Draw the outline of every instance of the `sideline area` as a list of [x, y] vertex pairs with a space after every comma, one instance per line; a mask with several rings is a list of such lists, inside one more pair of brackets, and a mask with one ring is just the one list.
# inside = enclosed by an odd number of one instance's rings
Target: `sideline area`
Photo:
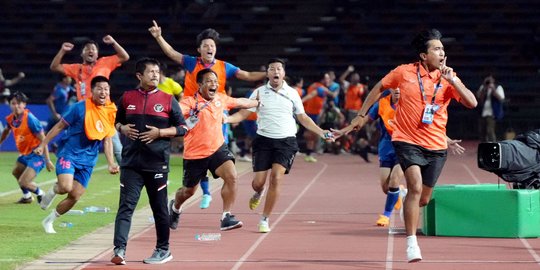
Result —
[[[113, 247], [114, 223], [112, 223], [78, 239], [75, 240], [67, 246], [45, 255], [38, 259], [24, 265], [16, 269], [25, 270], [42, 270], [46, 269], [57, 270], [82, 269], [88, 261], [92, 261], [95, 258], [99, 257], [103, 254], [111, 251]], [[134, 212], [130, 234], [130, 239], [149, 230], [153, 230], [154, 226], [151, 220], [152, 212], [149, 205]], [[247, 173], [251, 173], [251, 163], [243, 162], [236, 162], [237, 171], [239, 176]], [[220, 189], [222, 184], [222, 180], [210, 178], [213, 196], [220, 196], [216, 194], [213, 192]], [[198, 202], [201, 196], [201, 192], [199, 188], [196, 194], [186, 201], [186, 208]], [[169, 199], [173, 197], [177, 187], [169, 186]], [[140, 196], [147, 196], [144, 191]], [[220, 203], [220, 200], [216, 200], [215, 203]]]

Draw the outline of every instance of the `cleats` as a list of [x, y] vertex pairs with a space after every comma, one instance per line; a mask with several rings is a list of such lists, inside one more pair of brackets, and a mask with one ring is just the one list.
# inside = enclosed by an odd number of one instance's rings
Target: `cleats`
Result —
[[382, 227], [387, 227], [389, 225], [390, 221], [389, 217], [388, 217], [384, 215], [379, 215], [379, 217], [376, 222], [376, 225]]
[[21, 197], [16, 203], [19, 204], [29, 204], [33, 202], [33, 198], [32, 196], [28, 198]]
[[201, 199], [200, 206], [201, 209], [205, 209], [209, 207], [210, 203], [212, 200], [212, 196], [208, 194], [203, 194]]
[[304, 157], [304, 160], [307, 162], [313, 163], [317, 162], [317, 158], [316, 160], [313, 156], [310, 155], [308, 155]]

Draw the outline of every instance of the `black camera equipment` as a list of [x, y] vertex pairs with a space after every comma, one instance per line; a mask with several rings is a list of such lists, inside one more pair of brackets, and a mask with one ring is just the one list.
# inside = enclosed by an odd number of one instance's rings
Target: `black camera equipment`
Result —
[[497, 175], [506, 182], [512, 183], [514, 189], [540, 189], [540, 129], [532, 131], [529, 131], [523, 134], [516, 136], [515, 140], [506, 140], [498, 142], [494, 142], [480, 143], [478, 147], [478, 153], [477, 160], [479, 168], [493, 173]]

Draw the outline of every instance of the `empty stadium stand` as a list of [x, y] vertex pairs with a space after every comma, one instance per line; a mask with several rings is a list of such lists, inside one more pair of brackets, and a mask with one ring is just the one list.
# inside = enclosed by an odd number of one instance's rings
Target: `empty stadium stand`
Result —
[[[271, 57], [279, 56], [289, 60], [287, 70], [290, 75], [303, 76], [308, 84], [323, 70], [334, 69], [338, 75], [352, 63], [363, 76], [369, 76], [371, 86], [398, 64], [411, 62], [417, 59], [408, 45], [414, 34], [424, 28], [438, 28], [444, 35], [444, 42], [448, 56], [448, 65], [454, 68], [469, 87], [475, 91], [486, 74], [493, 73], [505, 88], [509, 101], [505, 120], [498, 126], [502, 130], [512, 126], [517, 131], [540, 127], [538, 114], [540, 61], [537, 51], [540, 39], [540, 2], [520, 0], [452, 0], [411, 1], [325, 0], [300, 1], [296, 0], [223, 0], [170, 1], [162, 0], [147, 1], [103, 0], [84, 1], [80, 0], [2, 0], [0, 4], [0, 66], [8, 78], [23, 70], [28, 77], [12, 88], [25, 91], [35, 103], [42, 103], [59, 77], [48, 69], [50, 62], [64, 41], [78, 43], [86, 37], [100, 42], [100, 55], [108, 55], [115, 52], [100, 41], [103, 36], [110, 34], [130, 53], [131, 60], [112, 74], [114, 98], [137, 83], [133, 73], [135, 59], [144, 56], [154, 57], [170, 65], [175, 66], [162, 52], [147, 30], [155, 18], [163, 29], [164, 37], [179, 51], [196, 56], [195, 36], [203, 29], [211, 27], [219, 31], [222, 37], [217, 56], [246, 70], [256, 70]], [[465, 112], [455, 105], [451, 110], [449, 134], [460, 138], [475, 137], [470, 131], [474, 127], [475, 112]], [[64, 58], [64, 62], [80, 62], [80, 45]], [[240, 91], [252, 85], [234, 80], [232, 84]]]

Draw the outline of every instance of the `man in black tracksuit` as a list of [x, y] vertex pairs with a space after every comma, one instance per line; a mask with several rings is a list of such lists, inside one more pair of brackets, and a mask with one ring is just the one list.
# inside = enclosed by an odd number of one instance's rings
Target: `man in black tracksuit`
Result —
[[178, 102], [172, 96], [157, 89], [160, 73], [158, 60], [148, 58], [143, 58], [136, 63], [136, 75], [140, 82], [140, 88], [124, 92], [117, 105], [116, 127], [122, 135], [123, 148], [121, 165], [119, 207], [115, 222], [114, 245], [114, 255], [110, 262], [120, 265], [125, 264], [125, 254], [132, 216], [140, 197], [142, 186], [146, 187], [155, 222], [157, 239], [156, 248], [151, 257], [143, 260], [144, 263], [155, 264], [165, 263], [173, 258], [169, 250], [169, 224], [167, 202], [167, 184], [169, 168], [169, 158], [171, 145], [170, 138], [183, 135], [188, 131]]

